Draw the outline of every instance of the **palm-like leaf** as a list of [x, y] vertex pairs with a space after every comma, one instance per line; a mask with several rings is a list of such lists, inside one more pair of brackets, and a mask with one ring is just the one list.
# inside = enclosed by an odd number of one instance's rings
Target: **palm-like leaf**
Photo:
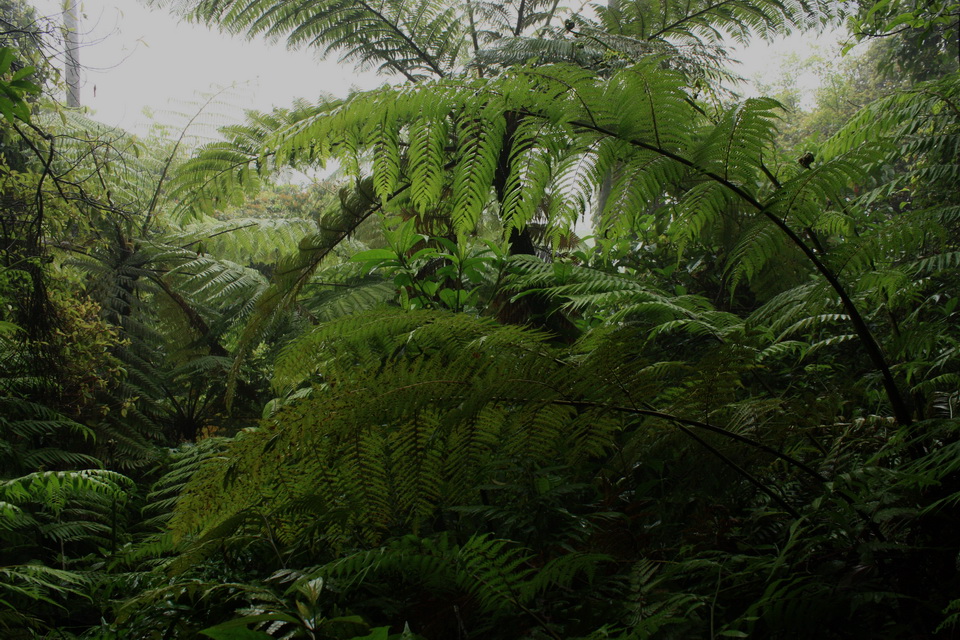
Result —
[[376, 68], [383, 72], [400, 74], [412, 80], [430, 76], [442, 76], [458, 61], [461, 54], [463, 27], [460, 8], [431, 0], [412, 4], [401, 2], [352, 2], [321, 0], [297, 0], [293, 2], [277, 2], [269, 0], [206, 1], [180, 0], [163, 0], [158, 4], [171, 5], [180, 12], [236, 33], [265, 36], [274, 40], [285, 39], [291, 47], [315, 47], [324, 51], [338, 51], [342, 60], [354, 62], [365, 68]]

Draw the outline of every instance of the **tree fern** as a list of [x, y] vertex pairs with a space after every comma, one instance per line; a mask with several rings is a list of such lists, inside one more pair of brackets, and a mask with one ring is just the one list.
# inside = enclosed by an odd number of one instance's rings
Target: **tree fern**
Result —
[[546, 589], [560, 587], [572, 588], [575, 580], [585, 577], [589, 582], [602, 564], [611, 559], [603, 554], [563, 554], [534, 569], [532, 555], [512, 542], [483, 535], [473, 536], [458, 545], [446, 535], [431, 538], [405, 537], [396, 539], [378, 549], [356, 553], [330, 563], [300, 579], [322, 577], [355, 592], [383, 580], [399, 580], [438, 595], [467, 597], [466, 611], [479, 607], [478, 614], [493, 620], [520, 619], [523, 626], [544, 628], [553, 637], [551, 625], [534, 610], [536, 597]]
[[[399, 184], [398, 191], [412, 190], [420, 208], [440, 197], [434, 170], [410, 176], [431, 181], [427, 184], [399, 179], [402, 146], [384, 140], [398, 140], [426, 108], [433, 118], [455, 124], [455, 151], [452, 175], [452, 217], [457, 233], [472, 233], [481, 212], [495, 199], [509, 218], [508, 228], [520, 230], [533, 221], [516, 217], [539, 211], [534, 199], [518, 208], [515, 186], [528, 177], [543, 185], [546, 171], [542, 162], [536, 175], [526, 175], [528, 164], [503, 144], [510, 143], [520, 121], [542, 124], [516, 140], [517, 149], [526, 153], [543, 143], [550, 150], [552, 140], [575, 140], [557, 162], [553, 185], [546, 187], [556, 227], [570, 226], [612, 166], [623, 165], [609, 206], [654, 211], [667, 197], [674, 200], [660, 215], [676, 214], [678, 234], [689, 237], [728, 210], [743, 209], [767, 221], [742, 240], [733, 257], [733, 281], [756, 275], [786, 240], [837, 293], [869, 358], [880, 373], [893, 410], [901, 421], [909, 422], [909, 411], [880, 346], [830, 261], [817, 253], [815, 240], [805, 241], [801, 231], [817, 225], [826, 201], [841, 198], [850, 181], [864, 178], [863, 165], [882, 160], [874, 148], [860, 147], [783, 181], [773, 178], [773, 188], [756, 189], [755, 182], [766, 170], [761, 160], [773, 137], [774, 103], [762, 100], [748, 101], [711, 119], [687, 94], [683, 74], [662, 71], [653, 59], [614, 73], [602, 82], [583, 70], [560, 66], [513, 70], [489, 81], [453, 78], [396, 90], [385, 89], [353, 96], [335, 112], [320, 111], [272, 134], [264, 147], [282, 163], [301, 157], [337, 158], [355, 167], [364, 148], [373, 154], [374, 184], [382, 201], [388, 187]], [[591, 166], [589, 149], [612, 148], [617, 152], [597, 155], [604, 163]], [[699, 181], [716, 186], [688, 189]], [[328, 242], [336, 242], [339, 236], [331, 231]], [[684, 232], [684, 219], [695, 225]], [[712, 212], [705, 221], [700, 212]], [[696, 126], [675, 126], [682, 121]], [[498, 122], [512, 123], [503, 129]], [[696, 200], [682, 197], [689, 192]]]
[[463, 119], [456, 132], [457, 137], [460, 142], [460, 155], [453, 174], [452, 188], [453, 206], [453, 222], [456, 229], [471, 233], [479, 221], [481, 212], [489, 199], [506, 126], [503, 114], [495, 113], [490, 117], [484, 117], [480, 113], [478, 118]]
[[758, 3], [736, 2], [719, 5], [707, 2], [678, 5], [662, 1], [651, 7], [651, 3], [637, 0], [606, 7], [599, 12], [605, 26], [612, 31], [648, 38], [668, 38], [696, 40], [719, 41], [726, 32], [742, 42], [752, 35], [767, 37], [799, 27], [809, 26], [815, 15], [824, 15], [822, 7], [804, 3], [794, 3], [762, 2]]
[[280, 5], [274, 2], [244, 0], [240, 2], [163, 2], [196, 19], [216, 24], [232, 32], [262, 35], [277, 40], [285, 37], [290, 47], [311, 46], [339, 52], [342, 60], [354, 61], [359, 67], [376, 68], [383, 72], [401, 74], [412, 80], [429, 75], [443, 75], [459, 58], [463, 24], [459, 19], [459, 12], [438, 2], [429, 2], [410, 7], [398, 2], [377, 5], [362, 3], [347, 5], [312, 0]]
[[0, 575], [4, 576], [0, 588], [0, 628], [6, 629], [8, 633], [33, 632], [42, 632], [48, 628], [48, 623], [26, 608], [39, 603], [58, 607], [62, 606], [58, 599], [59, 595], [80, 595], [89, 583], [84, 577], [72, 571], [53, 568], [37, 564], [19, 564], [0, 566]]
[[[511, 70], [491, 80], [445, 79], [398, 90], [383, 90], [354, 96], [334, 113], [319, 112], [273, 134], [266, 146], [281, 159], [308, 156], [318, 160], [328, 157], [354, 162], [363, 149], [369, 149], [381, 190], [396, 183], [400, 191], [410, 190], [421, 209], [440, 198], [441, 185], [452, 184], [452, 217], [457, 233], [472, 233], [480, 212], [495, 201], [512, 229], [523, 229], [543, 210], [536, 200], [549, 197], [553, 228], [570, 228], [613, 167], [619, 167], [601, 230], [632, 227], [638, 216], [649, 215], [668, 220], [681, 242], [687, 242], [733, 215], [753, 225], [734, 247], [727, 266], [733, 283], [754, 278], [786, 246], [792, 246], [791, 267], [805, 262], [831, 285], [838, 296], [871, 362], [881, 373], [886, 393], [900, 420], [909, 421], [908, 410], [882, 350], [839, 273], [842, 265], [823, 253], [813, 229], [848, 213], [829, 204], [847, 199], [851, 184], [865, 181], [869, 167], [884, 162], [883, 147], [861, 145], [827, 157], [812, 168], [777, 177], [769, 173], [761, 160], [772, 144], [776, 105], [768, 100], [751, 100], [711, 117], [688, 96], [683, 74], [662, 71], [654, 61], [644, 61], [600, 81], [593, 74], [560, 65]], [[425, 110], [434, 120], [455, 124], [455, 153], [449, 177], [439, 181], [435, 168], [398, 179], [395, 168], [403, 166], [401, 145], [383, 145], [383, 127], [393, 127], [399, 136], [413, 130], [415, 152], [426, 159], [421, 130], [414, 124]], [[520, 197], [517, 185], [529, 179], [536, 188]], [[494, 125], [501, 117], [510, 122], [509, 132]], [[490, 134], [472, 129], [484, 122]], [[438, 166], [435, 152], [426, 166]], [[562, 149], [559, 140], [574, 141]]]
[[72, 559], [89, 554], [100, 554], [116, 545], [119, 534], [116, 512], [121, 509], [133, 487], [132, 481], [117, 473], [100, 469], [74, 471], [39, 471], [0, 481], [0, 539], [5, 543], [0, 558], [0, 572], [4, 577], [0, 590], [0, 626], [41, 628], [46, 625], [32, 614], [47, 609], [47, 605], [61, 607], [67, 598], [84, 597], [89, 578], [82, 573], [75, 572]]
[[277, 261], [280, 257], [294, 250], [302, 237], [316, 231], [314, 220], [286, 218], [282, 220], [238, 218], [225, 222], [206, 221], [185, 226], [182, 230], [165, 239], [169, 244], [188, 249], [196, 249], [198, 253], [207, 253], [219, 259], [241, 264], [270, 264]]
[[[228, 353], [222, 343], [223, 336], [230, 327], [230, 318], [241, 318], [251, 310], [244, 308], [243, 299], [262, 287], [262, 277], [249, 270], [161, 242], [141, 241], [136, 248], [105, 247], [77, 261], [76, 265], [99, 275], [92, 283], [93, 291], [103, 302], [110, 320], [123, 328], [129, 347], [117, 352], [127, 365], [126, 388], [116, 389], [114, 402], [124, 409], [106, 420], [113, 423], [114, 441], [119, 444], [132, 444], [163, 420], [168, 434], [189, 432], [200, 427], [196, 423], [206, 409], [205, 401], [192, 408], [171, 402], [171, 390], [185, 384], [198, 394], [206, 384], [196, 367], [187, 363], [196, 357], [195, 365], [201, 364], [205, 356], [224, 357]], [[162, 359], [148, 344], [167, 343]], [[151, 296], [148, 306], [143, 294]]]
[[[444, 498], [433, 492], [444, 485], [443, 495], [459, 495], [474, 482], [482, 468], [441, 466], [452, 440], [467, 447], [464, 453], [482, 463], [484, 443], [495, 443], [492, 448], [505, 447], [511, 456], [534, 455], [534, 451], [562, 437], [562, 431], [549, 424], [531, 430], [538, 412], [526, 409], [503, 426], [481, 409], [491, 401], [482, 395], [471, 399], [471, 386], [494, 384], [494, 365], [502, 360], [483, 356], [502, 353], [502, 345], [533, 340], [527, 366], [552, 367], [552, 359], [541, 360], [535, 345], [542, 338], [509, 328], [495, 330], [491, 324], [450, 316], [438, 316], [434, 322], [423, 323], [431, 316], [388, 314], [372, 315], [368, 324], [333, 323], [288, 349], [278, 368], [287, 389], [319, 368], [323, 383], [310, 397], [279, 411], [270, 430], [247, 433], [234, 446], [254, 451], [260, 448], [292, 455], [290, 435], [302, 440], [320, 437], [330, 442], [323, 456], [329, 468], [317, 468], [317, 491], [302, 495], [296, 485], [281, 484], [275, 506], [313, 494], [333, 516], [344, 508], [347, 513], [366, 512], [365, 517], [329, 523], [338, 538], [354, 530], [375, 542], [386, 523], [401, 523], [417, 529]], [[344, 404], [334, 420], [317, 432], [309, 412], [313, 402], [347, 402], [359, 371], [374, 376], [363, 388], [382, 375], [394, 381], [383, 390], [386, 396], [365, 407]], [[562, 449], [575, 458], [599, 453], [613, 423], [582, 418], [574, 421], [575, 442]], [[251, 481], [258, 484], [277, 471], [268, 465], [236, 477], [237, 488]], [[442, 408], [435, 402], [450, 395], [461, 398], [455, 406]], [[571, 419], [569, 409], [556, 413], [553, 420]], [[365, 419], [366, 412], [389, 408], [387, 413]], [[400, 332], [385, 344], [380, 341], [392, 334], [388, 327]], [[377, 477], [388, 480], [386, 485], [370, 485]], [[387, 508], [386, 512], [371, 513], [377, 504]], [[329, 355], [309, 355], [314, 348]], [[194, 519], [184, 511], [184, 525]], [[384, 354], [392, 354], [386, 364], [380, 362]], [[479, 429], [494, 429], [493, 433], [475, 432]], [[533, 437], [544, 428], [543, 439]], [[337, 336], [332, 343], [323, 338]], [[353, 325], [351, 334], [343, 330]]]
[[[682, 439], [689, 424], [730, 438], [724, 446], [752, 442], [689, 418], [732, 402], [739, 382], [732, 369], [747, 371], [754, 355], [733, 344], [743, 334], [739, 320], [708, 312], [681, 328], [697, 337], [706, 334], [720, 346], [708, 355], [711, 369], [699, 374], [638, 359], [635, 349], [622, 350], [615, 340], [572, 367], [546, 346], [543, 335], [468, 318], [434, 313], [380, 312], [327, 324], [287, 347], [278, 362], [276, 387], [286, 393], [311, 380], [312, 392], [286, 404], [258, 429], [242, 433], [227, 451], [228, 464], [204, 465], [188, 488], [173, 524], [181, 536], [196, 535], [208, 545], [242, 522], [257, 529], [257, 516], [276, 521], [283, 544], [348, 546], [377, 544], [389, 529], [427, 533], [446, 507], [482, 502], [476, 488], [506, 472], [516, 460], [535, 466], [560, 461], [580, 466], [605, 457], [625, 424], [646, 415]], [[642, 398], [662, 401], [675, 417], [635, 405]], [[638, 429], [638, 439], [661, 432]], [[295, 463], [299, 480], [284, 471]], [[308, 541], [303, 532], [308, 526], [317, 537]], [[776, 456], [775, 450], [761, 447], [756, 452]]]
[[581, 315], [603, 319], [615, 323], [642, 323], [652, 334], [679, 330], [691, 333], [712, 334], [721, 340], [731, 317], [738, 326], [741, 321], [730, 316], [726, 323], [720, 324], [722, 314], [714, 312], [708, 301], [697, 296], [672, 296], [633, 278], [589, 268], [563, 264], [548, 265], [518, 257], [512, 261], [513, 274], [508, 286], [511, 290], [522, 291], [521, 296], [536, 293], [558, 302], [561, 308], [575, 317]]
[[4, 414], [0, 421], [2, 428], [0, 438], [4, 475], [13, 476], [43, 468], [69, 468], [79, 466], [96, 466], [96, 458], [66, 446], [53, 446], [53, 441], [58, 440], [65, 445], [73, 438], [92, 440], [93, 432], [90, 428], [69, 419], [47, 406], [14, 397], [8, 397], [0, 399]]
[[[356, 185], [355, 189], [344, 188], [341, 192], [341, 205], [339, 209], [328, 213], [319, 223], [319, 233], [303, 238], [297, 252], [286, 257], [277, 264], [271, 283], [257, 298], [255, 307], [250, 319], [239, 338], [238, 357], [231, 371], [231, 381], [234, 381], [242, 361], [242, 357], [280, 311], [290, 308], [322, 263], [344, 239], [352, 233], [368, 218], [381, 208], [373, 191], [372, 181], [368, 179]], [[228, 395], [228, 402], [232, 394], [232, 390]]]

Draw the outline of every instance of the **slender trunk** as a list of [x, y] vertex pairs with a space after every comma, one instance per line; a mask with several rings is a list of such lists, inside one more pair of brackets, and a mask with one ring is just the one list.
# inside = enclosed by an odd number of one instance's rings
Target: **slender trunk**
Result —
[[[510, 301], [509, 296], [505, 296], [495, 304], [499, 308], [497, 319], [504, 323], [523, 325], [534, 325], [554, 334], [556, 338], [570, 342], [581, 333], [562, 313], [555, 313], [550, 301], [546, 297], [539, 295], [527, 295], [516, 301]], [[525, 115], [516, 112], [506, 114], [506, 127], [493, 181], [493, 186], [497, 200], [501, 207], [505, 201], [507, 184], [513, 168], [511, 159], [516, 153], [516, 131]], [[520, 228], [512, 227], [509, 236], [509, 255], [528, 255], [535, 256], [539, 253], [529, 223]]]
[[[506, 118], [507, 123], [493, 181], [493, 186], [498, 202], [502, 205], [505, 200], [507, 183], [512, 170], [511, 157], [514, 151], [515, 135], [523, 116], [517, 113], [507, 113]], [[528, 226], [521, 228], [512, 228], [510, 234], [510, 255], [536, 255], [536, 248]]]
[[[480, 50], [480, 45], [477, 32], [474, 10], [471, 0], [466, 1], [469, 24], [469, 29], [473, 50], [474, 59], [476, 60]], [[482, 67], [477, 66], [479, 76], [482, 77], [484, 76]]]
[[79, 5], [78, 0], [64, 0], [63, 9], [65, 60], [66, 101], [68, 107], [75, 108], [80, 106], [80, 97], [79, 50], [80, 46], [79, 25]]

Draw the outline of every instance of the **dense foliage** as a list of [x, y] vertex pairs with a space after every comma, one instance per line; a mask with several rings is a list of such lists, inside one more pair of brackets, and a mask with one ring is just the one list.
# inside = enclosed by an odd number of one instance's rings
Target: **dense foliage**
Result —
[[[28, 6], [0, 0], [0, 272], [0, 635], [11, 638], [212, 638], [216, 640], [450, 638], [953, 638], [960, 622], [960, 469], [960, 309], [960, 85], [957, 4], [892, 1], [844, 5], [744, 0], [681, 3], [614, 0], [578, 14], [555, 2], [159, 0], [185, 17], [249, 36], [263, 35], [384, 72], [392, 83], [342, 99], [320, 98], [222, 127], [220, 140], [191, 150], [188, 131], [137, 139], [45, 98], [58, 77], [45, 64], [42, 31]], [[778, 96], [743, 99], [733, 91], [727, 44], [842, 22], [872, 47], [821, 90], [816, 108], [804, 113], [786, 85]], [[276, 176], [338, 163], [341, 177], [302, 186], [277, 184]]]

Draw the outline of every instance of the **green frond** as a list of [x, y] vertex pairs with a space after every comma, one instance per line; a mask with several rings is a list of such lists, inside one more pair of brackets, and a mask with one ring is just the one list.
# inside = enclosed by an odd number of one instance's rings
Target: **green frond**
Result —
[[69, 494], [89, 494], [116, 499], [125, 499], [127, 491], [134, 485], [127, 477], [112, 471], [100, 469], [88, 469], [76, 471], [54, 471], [36, 472], [0, 482], [0, 493], [7, 502], [35, 501], [62, 508]]
[[605, 554], [593, 553], [574, 552], [555, 557], [539, 568], [522, 590], [525, 597], [533, 598], [551, 589], [558, 588], [570, 588], [574, 586], [574, 581], [584, 577], [588, 582], [592, 582], [603, 564], [612, 561], [612, 557]]
[[[431, 523], [437, 509], [455, 496], [475, 502], [477, 481], [486, 457], [498, 449], [511, 458], [546, 461], [557, 454], [570, 461], [597, 456], [607, 448], [620, 422], [550, 402], [560, 392], [551, 385], [529, 387], [526, 393], [537, 399], [520, 405], [511, 378], [549, 380], [559, 365], [544, 346], [545, 336], [515, 326], [498, 327], [491, 322], [453, 314], [382, 311], [326, 324], [284, 350], [278, 361], [276, 386], [292, 390], [308, 377], [316, 381], [312, 394], [284, 406], [257, 430], [242, 433], [228, 449], [228, 465], [204, 465], [187, 490], [174, 527], [183, 535], [199, 525], [207, 535], [248, 510], [267, 508], [282, 519], [309, 502], [312, 521], [321, 512], [325, 539], [338, 546], [354, 538], [373, 545], [388, 531], [398, 526], [414, 532]], [[285, 464], [303, 464], [299, 474], [307, 483], [277, 482]], [[211, 486], [224, 487], [228, 496], [214, 506], [204, 497]], [[455, 445], [459, 461], [476, 460], [478, 467], [449, 465]], [[518, 406], [514, 413], [502, 413], [500, 404]], [[301, 525], [289, 528], [290, 540], [295, 540]]]
[[694, 152], [692, 158], [701, 169], [722, 177], [726, 180], [742, 184], [750, 182], [761, 170], [764, 152], [771, 155], [783, 106], [771, 98], [750, 98], [723, 113], [719, 120]]
[[782, 260], [785, 253], [791, 253], [796, 250], [778, 228], [766, 218], [759, 218], [742, 234], [738, 243], [733, 249], [728, 259], [730, 283], [731, 290], [735, 289], [742, 279], [749, 281], [763, 272], [772, 261]]
[[396, 285], [391, 281], [385, 280], [375, 275], [362, 276], [350, 270], [333, 267], [321, 271], [316, 276], [315, 281], [308, 283], [308, 289], [302, 296], [300, 303], [316, 322], [324, 323], [346, 316], [353, 315], [388, 304], [396, 299]]
[[693, 185], [673, 208], [673, 219], [670, 229], [671, 234], [675, 237], [679, 245], [679, 250], [683, 251], [686, 247], [722, 224], [725, 216], [731, 212], [736, 202], [729, 190], [719, 183], [712, 181], [704, 181]]
[[561, 303], [565, 309], [574, 312], [589, 311], [617, 323], [628, 320], [641, 321], [650, 327], [682, 318], [698, 317], [699, 312], [712, 308], [706, 300], [693, 296], [672, 296], [656, 290], [633, 278], [563, 263], [546, 264], [531, 258], [516, 256], [510, 262], [514, 273], [508, 287], [525, 295], [535, 292], [544, 295]]
[[[960, 373], [944, 373], [940, 375], [933, 375], [915, 385], [911, 389], [919, 393], [930, 394], [933, 399], [931, 403], [934, 408], [934, 415], [950, 416], [955, 415], [956, 395], [952, 390], [960, 387]], [[948, 360], [956, 356], [958, 349], [955, 347], [949, 351]]]
[[816, 26], [816, 20], [826, 8], [805, 2], [780, 2], [776, 0], [753, 2], [738, 0], [732, 2], [714, 3], [705, 0], [681, 4], [666, 2], [653, 3], [642, 0], [632, 0], [609, 6], [602, 6], [598, 12], [602, 22], [612, 33], [622, 33], [645, 39], [693, 40], [698, 41], [721, 42], [726, 34], [741, 42], [747, 42], [753, 35], [768, 39], [796, 28], [808, 28]]
[[748, 326], [756, 328], [768, 328], [773, 332], [782, 332], [784, 328], [809, 316], [839, 309], [838, 301], [830, 295], [823, 283], [806, 283], [777, 294], [753, 312], [747, 319]]
[[[278, 164], [269, 146], [269, 142], [278, 132], [298, 127], [301, 123], [319, 114], [335, 110], [343, 101], [328, 97], [322, 97], [314, 103], [299, 103], [291, 109], [276, 109], [268, 113], [248, 111], [244, 123], [220, 127], [219, 140], [205, 144], [192, 157], [176, 168], [167, 191], [166, 197], [176, 202], [174, 217], [182, 221], [195, 220], [228, 206], [241, 204], [245, 198], [259, 192], [265, 178], [277, 168]], [[289, 154], [283, 160], [288, 164], [295, 164], [302, 160]], [[309, 149], [303, 154], [310, 155]]]
[[693, 113], [684, 89], [684, 79], [679, 73], [661, 70], [655, 58], [616, 73], [604, 86], [603, 93], [589, 104], [589, 114], [593, 120], [614, 131], [619, 138], [644, 140], [659, 149], [672, 151], [686, 148], [689, 144], [693, 127], [676, 125], [692, 117]]
[[392, 198], [399, 185], [401, 166], [400, 135], [394, 125], [394, 120], [388, 108], [383, 116], [384, 120], [378, 128], [375, 137], [374, 148], [373, 181], [375, 194], [384, 202]]
[[279, 4], [263, 0], [240, 0], [223, 2], [218, 0], [162, 0], [156, 4], [172, 6], [175, 10], [196, 20], [216, 25], [229, 32], [245, 34], [250, 37], [261, 36], [277, 41], [284, 38], [289, 46], [316, 48], [324, 52], [338, 52], [342, 61], [354, 62], [361, 68], [375, 68], [385, 73], [400, 73], [412, 80], [427, 76], [443, 75], [459, 58], [465, 21], [459, 7], [432, 1], [413, 4], [398, 2], [345, 4], [323, 0], [301, 0]]
[[189, 295], [195, 300], [203, 300], [206, 304], [218, 306], [227, 313], [232, 309], [237, 309], [237, 317], [245, 317], [250, 309], [250, 303], [266, 286], [265, 278], [258, 272], [224, 260], [216, 260], [206, 256], [199, 256], [181, 264], [169, 272], [165, 278], [176, 283], [178, 287], [185, 295]]
[[221, 438], [207, 438], [195, 444], [183, 445], [172, 454], [169, 469], [162, 477], [155, 482], [146, 496], [148, 505], [147, 510], [162, 518], [168, 518], [171, 511], [184, 487], [203, 462], [221, 453], [225, 447], [225, 441]]
[[515, 609], [520, 598], [519, 593], [523, 585], [527, 582], [532, 571], [529, 567], [530, 555], [526, 550], [518, 548], [508, 540], [498, 540], [482, 535], [471, 537], [459, 550], [457, 558], [459, 564], [457, 578], [458, 586], [474, 596], [485, 611], [493, 612]]
[[261, 185], [261, 178], [255, 166], [258, 155], [250, 150], [243, 151], [230, 142], [217, 142], [205, 146], [200, 154], [186, 162], [177, 172], [177, 177], [170, 191], [170, 197], [181, 203], [179, 207], [188, 213], [212, 213], [215, 209], [242, 203], [244, 196], [257, 192]]
[[235, 381], [243, 356], [270, 323], [281, 312], [289, 308], [296, 300], [322, 263], [344, 239], [354, 232], [361, 223], [375, 213], [381, 206], [372, 190], [371, 179], [366, 179], [355, 186], [353, 190], [346, 189], [341, 192], [341, 205], [339, 210], [328, 214], [319, 222], [320, 232], [301, 239], [298, 251], [278, 262], [270, 283], [256, 299], [256, 304], [239, 340], [236, 362], [231, 372], [231, 380]]
[[851, 215], [845, 211], [837, 211], [829, 209], [824, 209], [811, 227], [813, 231], [828, 238], [835, 237], [848, 238], [854, 235], [854, 221]]
[[809, 347], [807, 343], [801, 341], [789, 340], [785, 340], [772, 344], [761, 351], [758, 355], [758, 361], [762, 362], [767, 359], [774, 359], [792, 355], [796, 355], [798, 358], [802, 358], [806, 353]]
[[908, 141], [915, 137], [924, 138], [932, 131], [935, 135], [955, 131], [958, 115], [949, 105], [956, 103], [960, 90], [957, 72], [934, 81], [918, 83], [910, 89], [890, 94], [865, 107], [849, 121], [831, 138], [821, 146], [820, 152], [826, 160], [856, 148], [868, 141], [889, 140], [898, 141]]
[[866, 182], [868, 171], [874, 166], [878, 165], [882, 155], [878, 154], [875, 147], [860, 147], [855, 150], [820, 163], [784, 182], [781, 186], [765, 205], [768, 211], [790, 224], [800, 228], [814, 226], [829, 202], [843, 202], [852, 187]]
[[[98, 466], [99, 462], [93, 456], [69, 449], [69, 442], [74, 439], [80, 442], [93, 439], [93, 430], [64, 416], [45, 405], [9, 396], [0, 399], [0, 459], [4, 470], [2, 475], [8, 477], [45, 468], [64, 468], [90, 466]], [[36, 446], [41, 442], [60, 441], [64, 446]]]
[[570, 588], [576, 578], [585, 578], [590, 582], [601, 564], [611, 559], [603, 554], [571, 553], [558, 556], [537, 569], [532, 568], [533, 556], [526, 550], [510, 541], [483, 535], [472, 536], [461, 545], [455, 545], [446, 534], [431, 538], [405, 537], [394, 540], [381, 548], [352, 554], [327, 565], [312, 575], [332, 579], [353, 590], [370, 581], [401, 577], [409, 583], [428, 585], [436, 592], [452, 595], [459, 594], [475, 599], [482, 612], [488, 615], [518, 614], [548, 588]]
[[491, 117], [464, 118], [455, 132], [460, 144], [460, 156], [454, 170], [452, 188], [453, 209], [452, 214], [455, 227], [460, 233], [473, 233], [480, 219], [481, 214], [489, 198], [506, 127], [506, 121], [499, 113]]
[[708, 336], [722, 342], [739, 337], [743, 332], [743, 320], [734, 314], [717, 311], [704, 310], [697, 314], [688, 311], [685, 317], [661, 323], [654, 328], [653, 334], [662, 334], [677, 331], [681, 331], [692, 336]]
[[559, 39], [555, 37], [548, 38], [536, 37], [501, 37], [477, 52], [472, 64], [482, 67], [508, 67], [525, 65], [567, 63], [586, 68], [595, 68], [610, 61], [603, 47], [587, 45], [581, 42]]
[[241, 264], [273, 263], [282, 256], [295, 250], [300, 239], [304, 236], [317, 231], [316, 223], [311, 219], [295, 218], [272, 219], [239, 218], [226, 221], [206, 220], [185, 226], [177, 234], [170, 234], [163, 239], [168, 244], [209, 254], [219, 259]]
[[[62, 606], [55, 599], [58, 594], [69, 594], [80, 595], [89, 582], [87, 578], [76, 572], [53, 568], [37, 564], [20, 564], [0, 567], [0, 576], [4, 576], [0, 583], [0, 601], [10, 604], [7, 600], [11, 595], [25, 597], [28, 602], [42, 601], [57, 606]], [[23, 612], [23, 618], [29, 619], [29, 614]]]
[[[323, 371], [326, 377], [337, 378], [339, 361], [343, 363], [342, 375], [349, 376], [356, 367], [374, 367], [379, 365], [383, 353], [392, 353], [397, 349], [426, 353], [456, 345], [461, 347], [481, 338], [487, 341], [494, 339], [488, 335], [496, 326], [489, 320], [458, 318], [444, 314], [418, 313], [403, 313], [393, 310], [381, 310], [323, 325], [287, 345], [278, 357], [274, 368], [275, 386], [285, 389], [293, 388], [317, 371]], [[522, 339], [540, 342], [545, 338], [534, 332], [515, 333], [510, 327], [500, 327], [497, 332], [505, 339]], [[322, 358], [327, 353], [334, 359]], [[459, 329], [452, 332], [454, 325]]]
[[417, 210], [421, 213], [425, 213], [440, 202], [445, 182], [445, 147], [448, 141], [448, 126], [445, 118], [434, 119], [423, 117], [409, 125], [409, 140], [408, 161], [411, 177], [411, 198]]
[[[826, 324], [845, 322], [849, 321], [849, 317], [844, 314], [836, 313], [830, 313], [828, 314], [821, 314], [805, 317], [785, 328], [777, 339], [780, 341], [787, 337], [800, 333], [809, 332]], [[828, 340], [841, 339], [847, 339], [849, 336], [834, 336]]]
[[840, 334], [812, 343], [807, 351], [807, 354], [811, 354], [819, 349], [831, 346], [845, 342], [858, 339], [855, 334]]
[[956, 269], [960, 266], [960, 251], [951, 251], [923, 258], [914, 262], [911, 266], [918, 275], [924, 275]]
[[942, 227], [921, 211], [905, 213], [886, 224], [878, 225], [860, 226], [858, 236], [834, 250], [833, 261], [839, 266], [838, 273], [860, 276], [871, 271], [883, 271], [898, 267], [905, 259], [906, 250], [911, 247], [920, 247], [942, 233]]
[[543, 138], [548, 134], [545, 123], [527, 120], [521, 120], [512, 134], [509, 162], [509, 174], [506, 180], [499, 214], [505, 229], [514, 228], [521, 229], [534, 220], [547, 196], [547, 190], [551, 182], [553, 167], [559, 154], [556, 145], [548, 146], [543, 144]]

